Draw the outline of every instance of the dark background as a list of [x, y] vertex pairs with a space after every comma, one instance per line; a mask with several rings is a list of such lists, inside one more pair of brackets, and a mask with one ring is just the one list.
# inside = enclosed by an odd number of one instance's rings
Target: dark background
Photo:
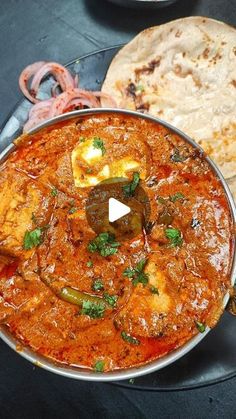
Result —
[[[129, 41], [135, 34], [146, 27], [168, 21], [175, 18], [192, 15], [203, 15], [219, 19], [234, 25], [236, 24], [236, 0], [180, 0], [169, 8], [153, 11], [133, 11], [113, 5], [104, 0], [0, 0], [0, 125], [2, 123], [21, 96], [18, 87], [18, 77], [21, 70], [29, 63], [41, 60], [54, 60], [64, 63], [97, 49]], [[0, 418], [90, 418], [94, 416], [98, 418], [189, 418], [198, 419], [223, 418], [232, 419], [236, 417], [235, 399], [236, 378], [214, 386], [179, 392], [153, 392], [129, 390], [108, 384], [97, 384], [75, 381], [57, 376], [33, 366], [0, 342]]]

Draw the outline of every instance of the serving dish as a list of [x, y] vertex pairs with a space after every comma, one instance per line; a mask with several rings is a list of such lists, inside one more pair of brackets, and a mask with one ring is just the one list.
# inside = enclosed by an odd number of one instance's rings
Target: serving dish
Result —
[[[226, 315], [220, 325], [193, 351], [172, 366], [151, 375], [146, 375], [135, 380], [136, 386], [140, 388], [161, 389], [171, 389], [186, 388], [201, 385], [226, 378], [233, 375], [235, 371], [235, 352], [232, 350], [233, 346], [229, 344], [233, 337], [232, 333], [233, 323], [233, 319]], [[70, 68], [74, 71], [80, 73], [82, 86], [92, 89], [97, 89], [101, 83], [108, 65], [112, 57], [120, 47], [113, 47], [85, 57], [70, 63]], [[19, 133], [23, 124], [26, 119], [27, 111], [29, 105], [26, 101], [22, 101], [16, 108], [13, 114], [6, 123], [1, 135], [1, 145], [2, 149], [8, 145]], [[8, 336], [8, 341], [15, 349], [15, 342]], [[39, 366], [41, 361], [45, 363], [45, 360], [39, 358], [36, 362]], [[206, 363], [203, 358], [211, 352]], [[31, 354], [26, 352], [26, 356], [32, 359]], [[124, 385], [134, 385], [125, 381]], [[195, 365], [196, 367], [189, 368], [190, 365]], [[63, 369], [58, 373], [63, 374]], [[46, 368], [51, 369], [50, 364]], [[214, 368], [216, 364], [219, 368]], [[225, 353], [226, 357], [221, 356]], [[132, 375], [134, 377], [135, 371]]]
[[[49, 360], [29, 349], [21, 346], [20, 353], [24, 357], [37, 365], [39, 365], [48, 370], [71, 378], [95, 381], [112, 381], [132, 378], [157, 371], [173, 363], [191, 350], [206, 336], [210, 329], [207, 327], [203, 333], [199, 333], [177, 349], [160, 358], [145, 365], [135, 368], [130, 368], [126, 370], [112, 371], [99, 374], [93, 371], [85, 371], [78, 368], [70, 367], [63, 367], [56, 363]], [[94, 116], [101, 114], [109, 114], [114, 113], [135, 118], [153, 122], [163, 126], [180, 136], [185, 142], [191, 144], [193, 147], [201, 152], [200, 147], [192, 140], [187, 136], [168, 124], [156, 118], [146, 115], [141, 115], [135, 112], [130, 111], [106, 109], [97, 109], [91, 110], [76, 111], [53, 118], [43, 123], [29, 133], [35, 133], [46, 127], [53, 126], [55, 123], [68, 120], [76, 117], [80, 120], [89, 115]], [[208, 163], [216, 175], [220, 180], [226, 195], [234, 224], [236, 221], [236, 211], [233, 199], [231, 195], [228, 187], [223, 177], [218, 169], [207, 156], [205, 159]], [[19, 343], [7, 330], [3, 328], [0, 335], [3, 340], [12, 348], [19, 348]], [[0, 156], [0, 160], [6, 159], [15, 146], [12, 143]], [[233, 286], [236, 271], [235, 257], [232, 264], [231, 277], [231, 282]], [[229, 298], [228, 294], [224, 296], [223, 307], [225, 307]]]

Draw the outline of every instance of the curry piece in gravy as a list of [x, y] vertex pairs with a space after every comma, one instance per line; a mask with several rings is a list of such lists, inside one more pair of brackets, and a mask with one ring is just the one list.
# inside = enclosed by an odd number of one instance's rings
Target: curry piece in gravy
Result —
[[[19, 340], [37, 352], [58, 362], [103, 371], [141, 365], [164, 355], [183, 344], [197, 333], [215, 325], [221, 315], [223, 297], [230, 287], [230, 269], [233, 241], [230, 212], [222, 186], [203, 157], [190, 145], [164, 127], [141, 118], [103, 113], [67, 121], [17, 140], [15, 150], [1, 166], [0, 195], [0, 319]], [[87, 222], [85, 214], [86, 199], [93, 185], [110, 177], [129, 178], [131, 186], [127, 193], [135, 193], [135, 182], [141, 184], [150, 201], [151, 215], [148, 224], [143, 226], [143, 231], [134, 238], [118, 242], [110, 232], [105, 231], [97, 236]]]

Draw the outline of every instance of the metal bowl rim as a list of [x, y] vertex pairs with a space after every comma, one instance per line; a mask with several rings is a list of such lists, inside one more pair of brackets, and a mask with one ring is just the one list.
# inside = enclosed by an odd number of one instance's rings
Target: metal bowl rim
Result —
[[[142, 375], [149, 374], [159, 370], [173, 363], [186, 354], [198, 344], [209, 332], [211, 328], [206, 328], [205, 333], [199, 333], [192, 338], [183, 345], [175, 350], [160, 358], [136, 368], [132, 368], [99, 374], [92, 371], [85, 371], [75, 368], [58, 364], [51, 360], [38, 354], [29, 348], [24, 346], [3, 326], [0, 331], [0, 336], [3, 341], [15, 351], [19, 353], [20, 355], [34, 364], [43, 368], [49, 371], [66, 377], [88, 381], [103, 382], [125, 380], [138, 377]], [[95, 109], [79, 110], [54, 117], [40, 124], [36, 127], [29, 131], [29, 134], [33, 134], [49, 126], [53, 126], [57, 122], [69, 120], [78, 117], [83, 117], [89, 115], [109, 113], [117, 113], [148, 120], [161, 125], [178, 135], [184, 140], [203, 153], [205, 159], [208, 163], [213, 171], [220, 180], [226, 195], [231, 213], [233, 224], [236, 225], [236, 207], [232, 196], [228, 186], [224, 178], [219, 169], [211, 159], [207, 156], [199, 145], [187, 135], [170, 124], [156, 117], [134, 111], [112, 108], [97, 108]], [[233, 244], [234, 252], [231, 269], [231, 282], [234, 286], [234, 279], [236, 275], [236, 265], [235, 242]], [[16, 148], [12, 142], [0, 155], [0, 163]], [[223, 303], [224, 309], [229, 299], [229, 292], [224, 296]]]

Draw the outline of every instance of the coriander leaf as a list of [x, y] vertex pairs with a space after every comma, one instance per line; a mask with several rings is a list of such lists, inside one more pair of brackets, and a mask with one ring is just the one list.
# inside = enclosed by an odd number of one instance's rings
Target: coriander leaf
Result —
[[124, 272], [123, 271], [123, 276], [125, 276], [129, 278], [132, 278], [132, 282], [135, 286], [139, 283], [143, 283], [141, 284], [146, 285], [148, 283], [149, 275], [143, 271], [147, 262], [147, 259], [143, 258], [145, 259], [141, 259], [133, 269], [131, 268], [126, 268]]
[[166, 199], [160, 196], [158, 196], [157, 199], [158, 202], [162, 204], [166, 204]]
[[117, 249], [120, 245], [121, 244], [115, 241], [115, 236], [112, 234], [108, 232], [103, 232], [105, 233], [100, 233], [97, 237], [89, 242], [88, 246], [88, 250], [93, 253], [98, 252], [101, 256], [105, 257], [110, 256], [116, 253], [118, 249]]
[[140, 341], [136, 338], [130, 335], [129, 335], [124, 331], [122, 331], [121, 334], [122, 339], [125, 341], [126, 341], [131, 344], [135, 345], [139, 345], [140, 343]]
[[180, 151], [176, 148], [174, 152], [171, 156], [171, 160], [175, 162], [182, 162], [186, 160], [188, 158], [185, 156], [180, 154]]
[[127, 276], [125, 277], [131, 278], [133, 277], [135, 273], [134, 269], [128, 268], [126, 268], [123, 273], [123, 276]]
[[137, 273], [137, 274], [134, 278], [132, 282], [135, 287], [138, 283], [143, 283], [141, 284], [145, 285], [147, 284], [149, 279], [149, 275], [143, 272], [139, 272], [141, 273]]
[[104, 293], [103, 296], [104, 300], [111, 306], [114, 307], [116, 305], [118, 297], [117, 295], [109, 295], [108, 293]]
[[55, 197], [58, 195], [58, 191], [55, 187], [51, 189], [51, 194], [54, 198]]
[[86, 174], [91, 174], [93, 172], [92, 168], [87, 168], [86, 170]]
[[117, 253], [117, 249], [116, 247], [112, 247], [112, 245], [108, 246], [107, 246], [101, 249], [100, 251], [100, 255], [104, 257], [107, 257], [112, 255], [116, 253]]
[[105, 362], [103, 360], [100, 360], [96, 361], [93, 368], [95, 372], [103, 372], [104, 370]]
[[71, 207], [69, 211], [67, 212], [70, 214], [74, 214], [77, 210], [77, 208], [75, 207]]
[[138, 272], [142, 272], [147, 262], [147, 259], [144, 258], [140, 260], [137, 264], [135, 270]]
[[126, 185], [122, 187], [125, 197], [130, 197], [134, 196], [135, 191], [140, 181], [140, 176], [138, 172], [134, 172], [133, 174], [133, 178], [131, 182]]
[[171, 244], [171, 246], [175, 247], [180, 246], [182, 245], [183, 241], [180, 230], [173, 228], [169, 228], [165, 230], [165, 236], [170, 240]]
[[104, 289], [104, 286], [101, 280], [100, 279], [96, 279], [93, 284], [92, 287], [93, 290], [95, 291], [99, 291]]
[[150, 292], [153, 294], [155, 294], [159, 295], [158, 287], [157, 289], [155, 286], [151, 286], [150, 288]]
[[92, 241], [88, 244], [88, 250], [92, 253], [96, 252], [98, 248], [97, 247], [96, 243]]
[[86, 265], [88, 266], [86, 267], [92, 267], [93, 266], [93, 262], [90, 260], [89, 260]]
[[197, 329], [198, 329], [200, 333], [204, 333], [206, 329], [206, 328], [205, 324], [202, 323], [198, 321], [195, 322]]
[[25, 250], [29, 250], [40, 245], [42, 242], [42, 230], [41, 228], [37, 228], [31, 231], [26, 231], [25, 235], [24, 236], [23, 247]]
[[169, 198], [171, 202], [176, 202], [176, 201], [184, 199], [185, 197], [182, 193], [179, 192], [175, 193], [176, 194], [170, 196]]
[[81, 142], [85, 142], [85, 137], [81, 136], [79, 138], [80, 143]]
[[97, 149], [100, 149], [102, 153], [102, 157], [106, 152], [106, 151], [103, 140], [102, 139], [98, 137], [94, 137], [93, 140], [93, 147]]
[[91, 318], [95, 319], [96, 318], [102, 318], [105, 311], [105, 305], [103, 302], [99, 303], [96, 303], [86, 300], [84, 302], [83, 300], [82, 308], [80, 313], [86, 315], [87, 315]]

